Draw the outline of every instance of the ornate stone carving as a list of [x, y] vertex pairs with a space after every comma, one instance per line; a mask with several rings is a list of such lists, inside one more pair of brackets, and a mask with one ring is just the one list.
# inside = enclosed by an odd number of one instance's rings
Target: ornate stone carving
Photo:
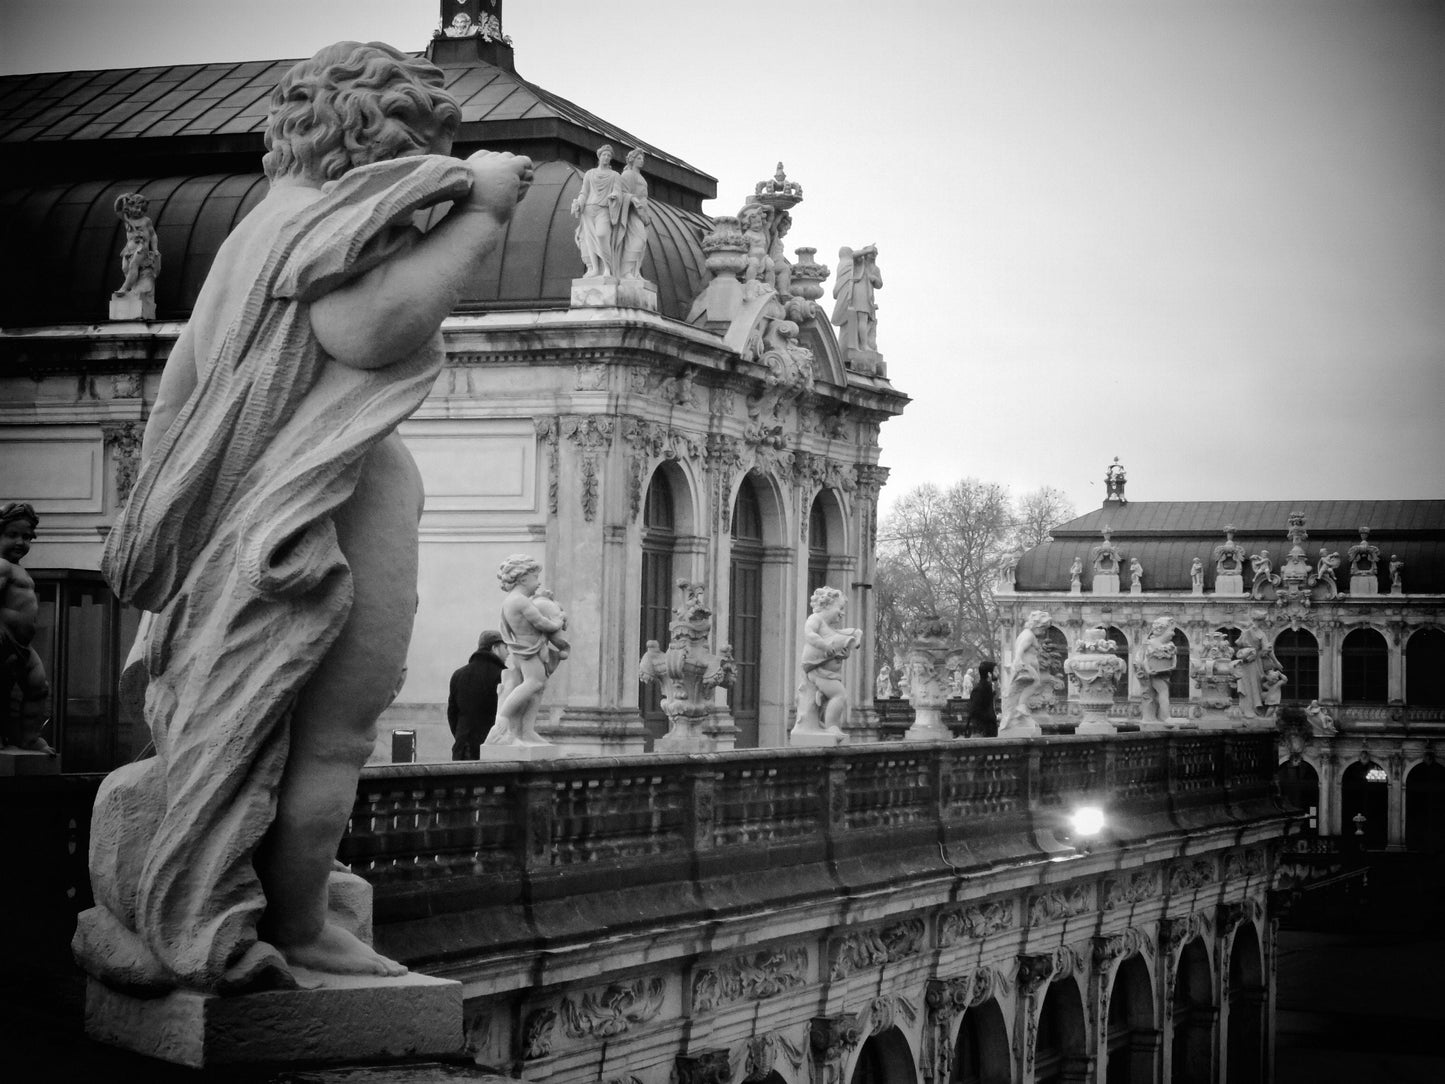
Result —
[[716, 654], [709, 650], [713, 613], [704, 600], [706, 585], [678, 579], [677, 586], [685, 596], [673, 612], [668, 649], [663, 653], [656, 640], [647, 641], [647, 652], [639, 662], [639, 679], [646, 683], [659, 683], [662, 689], [661, 707], [669, 721], [669, 732], [654, 744], [659, 751], [686, 752], [711, 751], [717, 747], [706, 726], [714, 715], [713, 690], [731, 687], [736, 672], [731, 647], [725, 643]]
[[1094, 967], [1099, 970], [1105, 969], [1115, 961], [1134, 955], [1141, 955], [1153, 958], [1155, 951], [1154, 941], [1145, 932], [1134, 927], [1130, 927], [1113, 935], [1094, 937], [1092, 946]]
[[606, 390], [609, 365], [600, 362], [579, 362], [575, 367], [574, 390], [583, 391], [595, 391]]
[[674, 1060], [676, 1084], [728, 1084], [732, 1076], [732, 1069], [729, 1051], [722, 1049], [712, 1049], [679, 1056]]
[[546, 1056], [551, 1053], [554, 1037], [553, 1035], [558, 1018], [557, 1011], [550, 1009], [543, 1009], [532, 1012], [526, 1019], [523, 1029], [522, 1043], [524, 1059], [531, 1060]]
[[1012, 901], [991, 901], [961, 909], [942, 912], [939, 921], [939, 942], [942, 947], [956, 943], [964, 937], [982, 938], [1014, 927], [1016, 911]]
[[1213, 883], [1216, 879], [1216, 870], [1213, 862], [1205, 859], [1198, 859], [1177, 864], [1169, 872], [1169, 893], [1173, 895], [1189, 892]]
[[111, 398], [116, 399], [131, 399], [140, 398], [142, 393], [142, 376], [137, 372], [113, 373], [111, 379]]
[[1104, 626], [1096, 626], [1086, 631], [1076, 642], [1073, 653], [1065, 660], [1064, 671], [1076, 690], [1075, 698], [1082, 707], [1083, 715], [1079, 725], [1079, 733], [1114, 732], [1117, 728], [1109, 721], [1108, 712], [1113, 703], [1117, 681], [1125, 673], [1126, 663], [1115, 652], [1115, 644], [1108, 638]]
[[548, 464], [548, 505], [549, 513], [554, 516], [558, 514], [559, 455], [559, 436], [560, 428], [556, 418], [546, 417], [534, 419], [534, 426], [537, 435], [546, 448]]
[[1226, 537], [1224, 542], [1214, 548], [1212, 556], [1215, 563], [1216, 573], [1215, 592], [1221, 594], [1243, 594], [1243, 572], [1245, 556], [1245, 548], [1234, 540], [1235, 529], [1234, 525], [1228, 525], [1224, 528]]
[[925, 934], [925, 925], [923, 919], [912, 919], [876, 930], [861, 930], [831, 941], [829, 948], [831, 978], [837, 980], [864, 968], [882, 965], [916, 955], [921, 949]]
[[580, 496], [585, 520], [591, 522], [596, 518], [599, 486], [598, 473], [599, 453], [610, 447], [614, 429], [614, 421], [611, 417], [588, 415], [567, 415], [560, 418], [561, 432], [579, 449], [582, 474]]
[[701, 445], [692, 435], [663, 424], [650, 422], [642, 418], [627, 416], [621, 419], [621, 438], [631, 450], [628, 463], [629, 471], [629, 506], [631, 519], [636, 520], [642, 510], [644, 474], [655, 459], [697, 461], [701, 456]]
[[1127, 479], [1126, 470], [1116, 455], [1112, 464], [1107, 468], [1105, 478], [1106, 494], [1105, 501], [1116, 501], [1121, 504], [1127, 504], [1125, 489]]
[[643, 978], [614, 984], [562, 998], [558, 1010], [564, 1033], [571, 1039], [608, 1038], [625, 1033], [634, 1026], [654, 1019], [662, 1009], [666, 981], [660, 977]]
[[1086, 912], [1092, 908], [1091, 894], [1088, 885], [1073, 885], [1054, 888], [1040, 894], [1030, 896], [1028, 900], [1028, 926], [1033, 927]]
[[1243, 879], [1263, 875], [1265, 868], [1265, 857], [1263, 851], [1255, 849], [1226, 855], [1224, 862], [1224, 877], [1226, 881]]
[[105, 447], [111, 450], [114, 457], [117, 502], [123, 504], [130, 496], [140, 465], [140, 454], [144, 428], [142, 423], [134, 421], [103, 423], [101, 427]]
[[814, 1079], [820, 1084], [840, 1084], [843, 1061], [849, 1051], [856, 1047], [863, 1037], [857, 1016], [848, 1012], [828, 1017], [815, 1017], [810, 1021], [809, 1036], [809, 1047], [816, 1074]]
[[1105, 881], [1102, 906], [1104, 910], [1112, 910], [1142, 902], [1157, 895], [1160, 888], [1160, 879], [1157, 869], [1135, 870], [1123, 878], [1113, 878]]
[[850, 706], [847, 689], [842, 677], [842, 665], [852, 651], [861, 644], [862, 629], [839, 626], [846, 606], [842, 591], [824, 585], [813, 592], [810, 602], [812, 613], [805, 622], [801, 663], [803, 680], [796, 691], [796, 720], [788, 738], [791, 745], [839, 744], [846, 738], [840, 724], [846, 722]]
[[865, 1031], [870, 1035], [877, 1035], [897, 1025], [904, 1027], [909, 1026], [917, 1020], [918, 1012], [916, 1007], [907, 997], [900, 995], [886, 995], [871, 999], [857, 1015], [860, 1032]]
[[801, 946], [768, 949], [735, 957], [717, 967], [699, 971], [694, 979], [692, 997], [694, 1011], [706, 1012], [722, 1006], [748, 1000], [763, 1000], [805, 984], [807, 980], [808, 954]]
[[746, 1042], [742, 1084], [760, 1084], [774, 1072], [780, 1058], [785, 1059], [795, 1072], [802, 1067], [805, 1055], [801, 1048], [780, 1032], [770, 1032], [750, 1037]]
[[1001, 736], [1035, 736], [1042, 732], [1038, 721], [1039, 709], [1044, 707], [1043, 694], [1052, 692], [1052, 680], [1044, 670], [1042, 634], [1052, 621], [1047, 611], [1033, 611], [1027, 617], [1023, 628], [1015, 639], [1012, 658], [1006, 678], [999, 731]]
[[1191, 660], [1191, 674], [1199, 686], [1204, 708], [1214, 712], [1226, 711], [1232, 707], [1233, 693], [1238, 677], [1238, 664], [1234, 657], [1236, 652], [1225, 633], [1212, 630], [1204, 635], [1203, 646], [1199, 654]]

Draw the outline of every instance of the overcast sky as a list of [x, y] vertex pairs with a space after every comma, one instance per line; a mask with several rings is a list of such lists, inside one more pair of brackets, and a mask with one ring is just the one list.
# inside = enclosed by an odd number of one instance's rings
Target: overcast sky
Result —
[[[882, 431], [883, 462], [893, 470], [884, 505], [915, 485], [974, 475], [1022, 491], [1054, 484], [1084, 512], [1101, 501], [1103, 471], [1116, 454], [1128, 467], [1132, 500], [1444, 498], [1445, 281], [1445, 5], [1398, 0], [931, 0], [695, 3], [691, 0], [505, 0], [504, 21], [522, 75], [719, 178], [719, 197], [705, 210], [730, 214], [781, 159], [806, 192], [789, 239], [833, 266], [839, 246], [879, 246], [879, 341], [893, 383], [915, 401]], [[344, 37], [422, 49], [437, 18], [438, 0], [242, 0], [4, 0], [0, 5], [0, 72], [18, 72], [297, 57]]]

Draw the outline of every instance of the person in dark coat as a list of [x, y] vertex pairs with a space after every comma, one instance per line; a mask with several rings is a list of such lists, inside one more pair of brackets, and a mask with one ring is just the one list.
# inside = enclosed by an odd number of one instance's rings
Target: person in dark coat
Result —
[[983, 661], [978, 666], [979, 677], [970, 696], [969, 705], [970, 735], [978, 737], [995, 737], [998, 733], [998, 718], [995, 706], [996, 686], [996, 664], [990, 661]]
[[472, 654], [467, 664], [455, 671], [451, 678], [447, 714], [448, 724], [454, 738], [452, 761], [479, 759], [479, 750], [496, 718], [498, 703], [498, 689], [505, 663], [506, 649], [499, 631], [488, 629], [481, 634], [476, 652]]

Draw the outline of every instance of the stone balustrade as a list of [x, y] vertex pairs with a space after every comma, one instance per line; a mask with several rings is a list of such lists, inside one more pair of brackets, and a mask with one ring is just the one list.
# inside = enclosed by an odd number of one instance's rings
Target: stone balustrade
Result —
[[1110, 825], [1097, 847], [1121, 846], [1213, 824], [1224, 826], [1275, 814], [1269, 788], [1276, 761], [1273, 733], [1176, 732], [1015, 742], [1000, 739], [933, 743], [896, 743], [809, 750], [764, 749], [728, 753], [568, 759], [541, 763], [398, 765], [366, 769], [340, 858], [374, 885], [378, 948], [423, 969], [450, 971], [480, 957], [566, 944], [643, 927], [704, 922], [785, 901], [866, 894], [905, 880], [986, 870], [998, 863], [1038, 860], [1064, 850], [1065, 817], [1078, 803], [1103, 805]]

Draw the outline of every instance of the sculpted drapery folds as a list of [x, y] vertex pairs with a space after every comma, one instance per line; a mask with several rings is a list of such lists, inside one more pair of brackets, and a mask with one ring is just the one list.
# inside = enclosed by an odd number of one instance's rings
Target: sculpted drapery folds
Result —
[[[328, 913], [328, 880], [380, 712], [399, 684], [415, 608], [420, 477], [394, 429], [422, 402], [442, 366], [439, 326], [499, 235], [532, 175], [527, 159], [483, 153], [463, 161], [444, 156], [461, 116], [435, 67], [384, 45], [342, 42], [291, 69], [273, 94], [265, 163], [271, 190], [225, 241], [164, 370], [133, 493], [108, 539], [102, 567], [119, 597], [148, 611], [130, 668], [146, 678], [145, 713], [158, 755], [111, 773], [96, 800], [90, 869], [97, 906], [81, 916], [74, 949], [90, 973], [129, 989], [183, 986], [221, 992], [296, 984], [293, 969], [389, 975], [406, 970], [372, 950]], [[450, 200], [452, 211], [424, 236], [411, 225], [414, 212]]]
[[627, 198], [622, 185], [622, 175], [612, 169], [613, 147], [604, 145], [597, 150], [597, 166], [583, 174], [581, 189], [571, 205], [571, 212], [578, 220], [575, 239], [585, 264], [587, 277], [618, 276], [623, 236], [626, 232]]

